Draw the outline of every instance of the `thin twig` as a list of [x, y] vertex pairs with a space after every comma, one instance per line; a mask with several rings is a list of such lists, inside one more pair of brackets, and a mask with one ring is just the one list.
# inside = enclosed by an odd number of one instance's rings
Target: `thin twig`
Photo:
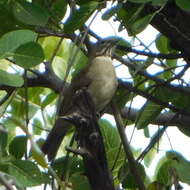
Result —
[[146, 155], [155, 145], [160, 139], [166, 130], [167, 128], [165, 125], [163, 128], [159, 129], [158, 130], [153, 136], [150, 142], [146, 148], [144, 150], [138, 157], [136, 160], [137, 161], [143, 160]]
[[131, 53], [136, 53], [136, 54], [150, 57], [154, 58], [165, 59], [174, 59], [183, 58], [183, 55], [180, 53], [176, 54], [178, 53], [171, 53], [167, 54], [159, 53], [155, 53], [143, 51], [137, 50], [130, 47], [129, 47], [118, 45], [117, 48], [121, 50], [127, 52], [125, 53], [133, 52]]

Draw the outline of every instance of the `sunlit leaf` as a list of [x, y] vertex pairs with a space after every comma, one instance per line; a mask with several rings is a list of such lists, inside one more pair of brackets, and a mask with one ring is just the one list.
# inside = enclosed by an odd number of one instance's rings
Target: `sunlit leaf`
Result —
[[65, 62], [64, 58], [57, 56], [55, 56], [53, 61], [52, 66], [53, 70], [57, 76], [61, 79], [63, 79], [65, 75], [67, 67], [67, 63]]
[[24, 83], [23, 77], [17, 74], [11, 74], [3, 70], [0, 70], [0, 84], [5, 85], [6, 85], [14, 87], [21, 87]]
[[36, 143], [33, 143], [32, 145], [32, 149], [31, 153], [32, 151], [32, 156], [37, 163], [44, 168], [47, 168], [48, 166], [47, 162], [46, 162], [44, 154], [42, 152]]
[[15, 30], [17, 31], [12, 31], [7, 33], [0, 38], [0, 58], [5, 58], [13, 55], [14, 51], [20, 46], [26, 43], [35, 41], [37, 37], [37, 33], [34, 32], [29, 30]]

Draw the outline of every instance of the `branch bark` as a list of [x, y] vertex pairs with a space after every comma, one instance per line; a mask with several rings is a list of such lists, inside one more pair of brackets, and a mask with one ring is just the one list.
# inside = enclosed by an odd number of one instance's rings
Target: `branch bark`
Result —
[[140, 174], [138, 170], [137, 163], [134, 158], [131, 150], [130, 147], [128, 140], [125, 133], [125, 125], [123, 123], [121, 116], [117, 107], [115, 103], [113, 101], [112, 103], [112, 107], [114, 115], [114, 116], [117, 126], [120, 136], [122, 144], [124, 148], [125, 153], [129, 163], [129, 168], [132, 175], [133, 175], [136, 182], [139, 190], [146, 190], [145, 186], [141, 178]]

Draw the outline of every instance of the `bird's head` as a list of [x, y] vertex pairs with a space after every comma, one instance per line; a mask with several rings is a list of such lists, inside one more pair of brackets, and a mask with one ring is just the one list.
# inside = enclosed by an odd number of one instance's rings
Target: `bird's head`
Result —
[[103, 56], [101, 55], [107, 56], [111, 56], [112, 52], [114, 48], [118, 42], [119, 40], [115, 38], [109, 38], [105, 39], [102, 39], [98, 41], [94, 44], [94, 51], [93, 49], [95, 56]]

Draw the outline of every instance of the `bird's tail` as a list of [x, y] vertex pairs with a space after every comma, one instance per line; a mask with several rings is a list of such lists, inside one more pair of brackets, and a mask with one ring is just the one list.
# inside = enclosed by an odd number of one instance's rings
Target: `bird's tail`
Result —
[[64, 120], [60, 118], [61, 119], [57, 119], [54, 126], [48, 135], [47, 139], [46, 140], [42, 146], [42, 152], [48, 156], [48, 160], [51, 161], [56, 156], [59, 146], [60, 146], [63, 139], [66, 134], [71, 127], [71, 124]]

